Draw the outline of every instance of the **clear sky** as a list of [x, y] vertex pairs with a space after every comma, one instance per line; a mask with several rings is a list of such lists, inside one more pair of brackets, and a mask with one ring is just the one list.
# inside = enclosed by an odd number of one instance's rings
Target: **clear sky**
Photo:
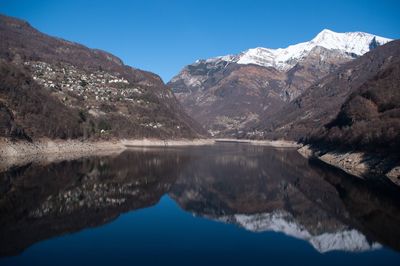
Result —
[[396, 39], [400, 38], [400, 0], [361, 0], [357, 1], [347, 0], [330, 1], [326, 0], [293, 1], [283, 0], [275, 1], [201, 0], [163, 0], [112, 1], [94, 0], [90, 1], [80, 0], [57, 1], [0, 0], [0, 13], [26, 20], [34, 27], [45, 33], [83, 44], [92, 48], [103, 49], [116, 55], [129, 65], [157, 73], [166, 81], [179, 72], [182, 67], [199, 59], [234, 53], [258, 46], [273, 48], [285, 47], [289, 45], [312, 39], [319, 32], [325, 28], [340, 32], [351, 31], [362, 31]]

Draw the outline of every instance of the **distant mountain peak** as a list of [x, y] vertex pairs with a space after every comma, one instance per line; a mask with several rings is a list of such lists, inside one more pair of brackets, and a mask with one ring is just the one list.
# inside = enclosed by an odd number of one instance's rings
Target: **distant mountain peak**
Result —
[[325, 39], [327, 37], [336, 35], [337, 34], [339, 33], [333, 31], [329, 29], [324, 29], [315, 36], [317, 37], [314, 37], [313, 42], [314, 40]]
[[332, 31], [328, 29], [324, 29], [313, 39], [309, 42], [306, 42], [306, 44], [318, 46], [321, 46], [327, 49], [332, 50], [334, 49], [343, 51], [343, 52], [355, 54], [360, 56], [371, 50], [370, 42], [377, 42], [378, 45], [382, 45], [393, 40], [368, 33], [362, 32], [351, 32], [339, 33]]
[[207, 62], [217, 61], [221, 60], [241, 64], [254, 64], [267, 67], [273, 67], [282, 70], [288, 70], [305, 57], [316, 47], [321, 47], [330, 50], [336, 50], [341, 53], [349, 55], [348, 57], [360, 56], [379, 46], [391, 41], [393, 40], [368, 33], [360, 32], [351, 32], [339, 33], [328, 29], [324, 29], [319, 33], [310, 41], [300, 43], [283, 48], [273, 49], [261, 47], [253, 48], [247, 50], [239, 54], [216, 57], [217, 58], [208, 59]]

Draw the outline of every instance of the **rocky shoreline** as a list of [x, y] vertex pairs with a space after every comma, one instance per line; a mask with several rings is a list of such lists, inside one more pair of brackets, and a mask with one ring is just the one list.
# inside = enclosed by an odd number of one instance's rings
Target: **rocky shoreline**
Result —
[[69, 160], [87, 156], [100, 155], [107, 155], [118, 154], [131, 147], [154, 147], [177, 146], [210, 145], [215, 141], [208, 139], [200, 139], [186, 140], [188, 139], [174, 140], [140, 139], [136, 140], [119, 140], [97, 141], [62, 140], [56, 140], [42, 139], [34, 142], [20, 141], [14, 141], [7, 139], [0, 139], [0, 172], [14, 166], [21, 165], [31, 162], [36, 162], [41, 163], [64, 160]]
[[276, 147], [298, 148], [299, 144], [287, 141], [267, 141], [247, 140], [225, 139], [221, 140], [215, 139], [178, 139], [172, 140], [150, 139], [132, 139], [93, 141], [67, 140], [59, 140], [41, 139], [33, 142], [23, 141], [14, 141], [4, 138], [0, 140], [0, 161], [4, 161], [7, 158], [17, 158], [30, 156], [47, 155], [54, 155], [58, 154], [61, 156], [95, 154], [93, 153], [112, 151], [120, 151], [132, 147], [162, 147], [191, 146], [212, 145], [218, 142], [225, 143], [223, 142], [246, 143], [252, 145], [258, 145]]
[[349, 174], [363, 179], [368, 178], [385, 177], [396, 185], [400, 186], [400, 166], [399, 161], [391, 157], [385, 157], [374, 154], [360, 152], [318, 149], [309, 145], [306, 145], [297, 150], [301, 155], [308, 159], [313, 158], [340, 169]]
[[11, 167], [25, 164], [31, 162], [43, 163], [63, 160], [67, 160], [96, 155], [109, 155], [118, 154], [127, 149], [138, 147], [167, 147], [190, 146], [213, 145], [216, 143], [243, 143], [251, 145], [268, 146], [279, 148], [298, 148], [298, 152], [307, 159], [313, 158], [340, 169], [351, 175], [364, 179], [370, 177], [384, 176], [400, 187], [400, 165], [398, 160], [360, 152], [329, 150], [321, 148], [316, 148], [309, 145], [302, 146], [294, 142], [284, 141], [267, 141], [224, 139], [195, 139], [191, 140], [185, 139], [170, 140], [148, 139], [93, 141], [65, 140], [56, 140], [42, 139], [34, 142], [20, 141], [14, 141], [7, 139], [0, 139], [0, 171], [3, 171]]
[[278, 148], [297, 148], [301, 147], [301, 145], [294, 141], [280, 140], [260, 140], [240, 139], [236, 139], [222, 138], [220, 139], [215, 139], [216, 144], [217, 143], [244, 143], [252, 145], [261, 146], [268, 146]]
[[212, 145], [216, 142], [212, 139], [195, 139], [191, 140], [185, 139], [170, 140], [150, 139], [137, 139], [135, 140], [121, 140], [121, 144], [128, 148], [131, 147], [166, 147], [187, 146], [197, 146], [208, 145]]
[[225, 139], [218, 141], [218, 139], [178, 139], [172, 140], [150, 139], [132, 139], [93, 141], [67, 140], [59, 140], [41, 139], [33, 142], [23, 141], [14, 141], [4, 138], [0, 140], [0, 171], [4, 171], [14, 166], [23, 165], [31, 162], [40, 163], [45, 163], [57, 161], [77, 159], [78, 158], [96, 155], [109, 155], [118, 154], [127, 149], [138, 147], [168, 147], [213, 145], [216, 143], [232, 142], [237, 143], [243, 143], [251, 145], [264, 146], [268, 146], [278, 148], [298, 148], [300, 145], [294, 142], [278, 140], [276, 141], [268, 141]]
[[97, 155], [119, 153], [121, 152], [126, 148], [118, 142], [107, 141], [97, 142], [83, 142], [74, 140], [60, 141], [43, 139], [35, 142], [19, 141], [14, 141], [7, 139], [2, 139], [0, 142], [0, 170], [3, 171], [11, 167], [21, 165], [32, 162], [43, 163], [64, 160], [71, 160], [77, 158], [93, 155]]

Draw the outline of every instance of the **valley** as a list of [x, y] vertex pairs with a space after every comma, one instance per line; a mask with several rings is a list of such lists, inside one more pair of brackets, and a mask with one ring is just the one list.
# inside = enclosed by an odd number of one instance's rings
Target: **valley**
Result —
[[[112, 54], [46, 35], [33, 28], [27, 22], [5, 16], [0, 16], [0, 32], [2, 37], [0, 59], [0, 79], [3, 87], [0, 93], [0, 132], [3, 162], [7, 164], [9, 156], [26, 157], [41, 154], [61, 154], [65, 153], [90, 154], [110, 149], [124, 149], [128, 146], [205, 145], [224, 140], [252, 140], [251, 144], [281, 147], [299, 147], [305, 145], [314, 152], [307, 152], [308, 156], [319, 159], [326, 153], [361, 154], [359, 162], [344, 168], [341, 161], [329, 160], [324, 161], [360, 177], [373, 176], [385, 176], [398, 184], [400, 160], [398, 152], [400, 148], [399, 83], [400, 43], [387, 38], [361, 32], [338, 33], [325, 29], [309, 41], [277, 49], [258, 47], [237, 54], [199, 60], [185, 67], [166, 84], [155, 74], [128, 66]], [[359, 174], [358, 167], [364, 168]]]

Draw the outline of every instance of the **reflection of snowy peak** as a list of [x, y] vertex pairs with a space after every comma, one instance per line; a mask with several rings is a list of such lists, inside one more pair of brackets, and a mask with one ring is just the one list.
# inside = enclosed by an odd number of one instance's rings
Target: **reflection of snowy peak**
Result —
[[363, 234], [356, 230], [352, 229], [353, 230], [349, 230], [333, 233], [326, 233], [316, 236], [311, 237], [308, 241], [310, 242], [315, 249], [322, 253], [335, 250], [340, 250], [347, 251], [358, 252], [377, 249], [381, 248], [380, 244], [376, 242], [370, 243]]
[[324, 29], [315, 38], [310, 41], [289, 46], [286, 48], [272, 49], [259, 47], [247, 50], [237, 55], [231, 55], [214, 58], [205, 61], [210, 62], [220, 60], [230, 62], [235, 62], [239, 64], [254, 64], [267, 67], [273, 67], [282, 70], [288, 70], [303, 58], [309, 55], [312, 50], [317, 47], [322, 47], [329, 50], [335, 50], [338, 52], [351, 58], [355, 56], [361, 56], [372, 49], [391, 41], [391, 39], [385, 38], [362, 32], [357, 32], [337, 33], [330, 30]]
[[308, 241], [315, 249], [322, 253], [330, 251], [337, 250], [357, 252], [380, 248], [382, 246], [377, 243], [370, 243], [363, 234], [358, 231], [353, 229], [330, 233], [325, 233], [318, 235], [313, 235], [303, 226], [297, 223], [292, 215], [284, 211], [276, 211], [271, 213], [264, 213], [251, 215], [237, 214], [230, 216], [226, 216], [218, 217], [217, 219], [225, 222], [237, 224], [242, 227], [250, 231], [257, 232], [271, 231], [284, 233], [289, 236]]

